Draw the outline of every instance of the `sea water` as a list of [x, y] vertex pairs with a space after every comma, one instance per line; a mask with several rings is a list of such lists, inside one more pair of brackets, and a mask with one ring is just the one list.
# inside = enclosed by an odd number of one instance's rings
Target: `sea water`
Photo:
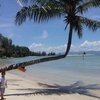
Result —
[[[82, 55], [70, 55], [66, 57], [66, 58], [58, 60], [46, 62], [33, 65], [26, 67], [26, 74], [31, 77], [36, 77], [34, 78], [40, 79], [36, 81], [41, 82], [47, 83], [48, 82], [52, 82], [56, 84], [59, 84], [74, 83], [78, 81], [84, 82], [87, 83], [96, 84], [100, 84], [100, 55], [86, 55], [83, 60], [83, 58]], [[17, 58], [1, 59], [0, 60], [0, 67], [9, 66], [7, 65], [14, 64], [25, 61], [29, 61], [33, 59], [37, 59], [41, 57], [36, 57], [32, 56], [34, 57], [30, 56], [32, 57]]]

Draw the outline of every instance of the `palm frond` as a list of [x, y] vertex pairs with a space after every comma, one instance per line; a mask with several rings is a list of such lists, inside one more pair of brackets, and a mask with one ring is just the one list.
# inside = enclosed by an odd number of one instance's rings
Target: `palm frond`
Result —
[[22, 22], [26, 21], [26, 17], [28, 16], [29, 7], [24, 7], [20, 10], [22, 11], [17, 12], [16, 16], [15, 23], [19, 25], [23, 23]]
[[30, 19], [34, 19], [35, 22], [38, 22], [47, 21], [52, 18], [54, 18], [61, 17], [61, 16], [63, 12], [63, 11], [59, 3], [55, 2], [56, 3], [52, 2], [48, 2], [45, 4], [40, 5], [38, 4], [39, 5], [35, 4], [31, 6], [25, 7], [24, 7], [17, 13], [15, 22], [20, 25], [21, 24], [28, 18]]
[[65, 26], [65, 30], [66, 30], [70, 22], [69, 21], [68, 16], [65, 16], [65, 17], [64, 21], [66, 25]]
[[79, 5], [76, 9], [77, 13], [81, 13], [82, 14], [87, 11], [91, 8], [96, 7], [100, 7], [100, 0], [84, 0], [82, 4]]
[[91, 30], [96, 31], [99, 27], [100, 29], [100, 22], [99, 22], [95, 20], [89, 19], [84, 17], [80, 17], [81, 23], [90, 29], [93, 29]]
[[83, 29], [82, 25], [79, 25], [78, 23], [78, 25], [74, 27], [75, 32], [76, 31], [79, 38], [80, 40], [82, 38], [83, 34], [82, 29], [83, 31]]
[[75, 30], [80, 40], [81, 37], [82, 39], [83, 31], [82, 33], [83, 28], [81, 23], [80, 18], [81, 17], [77, 16], [76, 15], [74, 23], [73, 27], [74, 25], [74, 30]]

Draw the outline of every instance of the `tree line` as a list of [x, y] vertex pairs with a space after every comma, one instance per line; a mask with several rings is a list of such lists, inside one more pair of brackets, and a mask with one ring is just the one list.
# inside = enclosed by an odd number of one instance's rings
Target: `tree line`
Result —
[[47, 54], [45, 51], [41, 52], [36, 52], [30, 51], [30, 49], [28, 47], [15, 45], [12, 43], [12, 40], [6, 37], [4, 37], [1, 33], [0, 36], [0, 57], [19, 57], [32, 56], [45, 56], [49, 55], [47, 56], [54, 55], [56, 54], [53, 52]]

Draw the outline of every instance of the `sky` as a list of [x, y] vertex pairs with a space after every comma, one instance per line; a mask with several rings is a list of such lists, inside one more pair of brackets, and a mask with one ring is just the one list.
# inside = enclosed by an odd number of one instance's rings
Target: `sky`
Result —
[[[65, 25], [63, 17], [59, 19], [53, 19], [47, 22], [41, 23], [34, 23], [34, 21], [33, 20], [29, 21], [29, 20], [25, 22], [21, 25], [19, 26], [15, 24], [15, 18], [16, 14], [21, 8], [23, 6], [19, 1], [15, 0], [0, 0], [1, 7], [0, 8], [0, 33], [5, 36], [13, 40], [13, 44], [22, 46], [26, 46], [29, 47], [30, 50], [35, 51], [41, 51], [52, 52], [50, 51], [59, 52], [64, 52], [66, 47], [67, 42], [68, 34], [69, 29], [64, 30]], [[73, 39], [72, 42], [71, 51], [87, 51], [91, 50], [100, 51], [100, 29], [99, 29], [95, 32], [93, 32], [85, 27], [83, 29], [83, 37], [82, 39], [78, 39], [77, 35], [74, 31], [73, 35]], [[96, 8], [98, 9], [92, 9], [87, 12], [84, 16], [92, 19], [100, 21], [100, 8]]]

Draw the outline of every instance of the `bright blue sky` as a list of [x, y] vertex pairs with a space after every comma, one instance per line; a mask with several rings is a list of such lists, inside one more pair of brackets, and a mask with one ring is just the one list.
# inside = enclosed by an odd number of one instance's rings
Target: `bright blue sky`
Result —
[[[66, 31], [64, 30], [65, 24], [63, 21], [63, 17], [62, 19], [56, 19], [50, 20], [47, 24], [46, 22], [41, 24], [35, 23], [32, 21], [28, 21], [24, 23], [21, 26], [15, 25], [14, 19], [15, 21], [16, 12], [21, 9], [21, 8], [17, 2], [15, 1], [17, 0], [0, 0], [1, 5], [0, 12], [0, 33], [4, 34], [3, 35], [8, 37], [12, 39], [14, 44], [23, 46], [27, 46], [31, 48], [31, 50], [46, 50], [47, 48], [47, 51], [51, 50], [55, 50], [59, 49], [60, 52], [63, 48], [64, 50], [64, 46], [67, 42], [67, 38], [68, 28]], [[73, 43], [72, 49], [77, 51], [80, 47], [81, 46], [85, 47], [87, 51], [87, 47], [90, 46], [89, 48], [93, 48], [88, 50], [99, 50], [100, 48], [100, 29], [99, 29], [95, 32], [93, 32], [85, 28], [84, 29], [84, 33], [83, 38], [79, 40], [76, 34], [73, 35], [73, 40], [72, 45]], [[96, 9], [94, 9], [90, 10], [87, 14], [83, 15], [89, 18], [95, 19], [99, 21], [100, 21], [100, 8]], [[93, 46], [94, 44], [94, 48]]]

